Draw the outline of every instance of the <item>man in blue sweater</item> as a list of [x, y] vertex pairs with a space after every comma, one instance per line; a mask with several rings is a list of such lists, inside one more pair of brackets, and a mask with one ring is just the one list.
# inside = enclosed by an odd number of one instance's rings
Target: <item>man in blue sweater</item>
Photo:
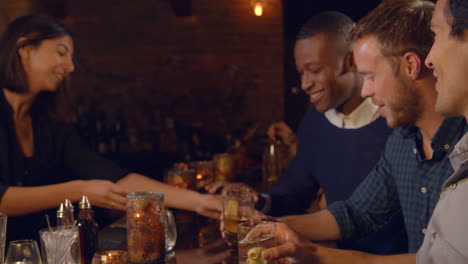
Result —
[[[377, 108], [370, 100], [361, 98], [362, 78], [356, 71], [350, 45], [347, 39], [354, 22], [344, 14], [336, 12], [323, 12], [309, 19], [298, 33], [294, 51], [297, 69], [301, 76], [302, 89], [309, 97], [315, 108], [308, 111], [299, 128], [298, 135], [297, 153], [285, 173], [271, 191], [258, 197], [261, 205], [256, 207], [269, 215], [278, 216], [304, 213], [316, 196], [318, 189], [323, 188], [328, 203], [348, 198], [377, 162], [381, 154], [387, 136], [390, 132], [383, 119], [378, 117]], [[338, 247], [357, 249], [374, 253], [388, 253], [407, 252], [406, 234], [401, 213], [396, 213], [391, 223], [377, 233], [365, 238], [341, 241]], [[294, 143], [295, 139], [287, 136], [282, 138], [284, 143]], [[279, 124], [279, 136], [284, 125]]]

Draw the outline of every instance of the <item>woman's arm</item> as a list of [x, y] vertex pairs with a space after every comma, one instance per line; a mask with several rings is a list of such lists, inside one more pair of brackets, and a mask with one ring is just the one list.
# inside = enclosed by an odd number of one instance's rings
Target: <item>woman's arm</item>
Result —
[[70, 182], [44, 186], [32, 187], [8, 187], [0, 200], [0, 212], [4, 213], [10, 216], [15, 216], [28, 214], [51, 208], [56, 207], [67, 198], [75, 201], [79, 199], [80, 195], [78, 188], [78, 181], [72, 181]]
[[[76, 180], [58, 184], [30, 187], [8, 187], [0, 200], [0, 212], [4, 213], [10, 216], [24, 215], [52, 208], [58, 207], [65, 199], [69, 199], [73, 202], [79, 201], [83, 195], [87, 195], [93, 205], [107, 208], [125, 210], [126, 199], [124, 195], [129, 192], [127, 189], [107, 180]], [[124, 206], [118, 207], [116, 206], [122, 203]]]
[[204, 194], [199, 193], [191, 190], [176, 188], [172, 186], [152, 179], [137, 173], [130, 173], [117, 182], [118, 185], [123, 186], [131, 191], [150, 191], [163, 192], [165, 204], [169, 207], [193, 211], [205, 216], [218, 219], [220, 215], [221, 207], [221, 202], [219, 196]]

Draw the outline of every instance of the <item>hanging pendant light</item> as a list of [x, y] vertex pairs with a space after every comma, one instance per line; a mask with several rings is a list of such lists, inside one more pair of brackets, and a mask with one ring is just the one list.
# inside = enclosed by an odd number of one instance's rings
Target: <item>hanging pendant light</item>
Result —
[[265, 6], [265, 0], [252, 0], [252, 5], [254, 13], [257, 16], [261, 16], [263, 15], [263, 11]]

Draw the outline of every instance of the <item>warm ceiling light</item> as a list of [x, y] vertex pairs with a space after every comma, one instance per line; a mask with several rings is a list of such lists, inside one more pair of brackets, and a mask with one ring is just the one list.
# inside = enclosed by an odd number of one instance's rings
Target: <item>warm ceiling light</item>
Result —
[[264, 0], [251, 0], [251, 4], [253, 8], [254, 14], [257, 16], [262, 16], [266, 1]]
[[254, 7], [254, 12], [256, 16], [262, 16], [263, 12], [263, 3], [258, 1], [256, 1]]

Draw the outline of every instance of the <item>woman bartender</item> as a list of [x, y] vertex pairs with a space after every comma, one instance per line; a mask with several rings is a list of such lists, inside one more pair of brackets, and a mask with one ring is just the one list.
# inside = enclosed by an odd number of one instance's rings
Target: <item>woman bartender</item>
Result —
[[85, 194], [95, 206], [120, 210], [125, 210], [127, 193], [135, 191], [156, 191], [165, 193], [166, 206], [195, 211], [202, 215], [217, 218], [220, 210], [220, 203], [217, 197], [183, 189], [178, 189], [136, 173], [129, 172], [88, 150], [72, 127], [60, 121], [56, 106], [57, 96], [63, 88], [64, 81], [70, 73], [74, 71], [73, 56], [74, 49], [71, 35], [62, 25], [45, 16], [33, 15], [19, 18], [9, 24], [0, 41], [0, 151], [0, 212], [9, 215], [7, 240], [37, 237], [37, 231], [45, 225], [44, 211], [56, 208], [66, 197], [76, 202]]

